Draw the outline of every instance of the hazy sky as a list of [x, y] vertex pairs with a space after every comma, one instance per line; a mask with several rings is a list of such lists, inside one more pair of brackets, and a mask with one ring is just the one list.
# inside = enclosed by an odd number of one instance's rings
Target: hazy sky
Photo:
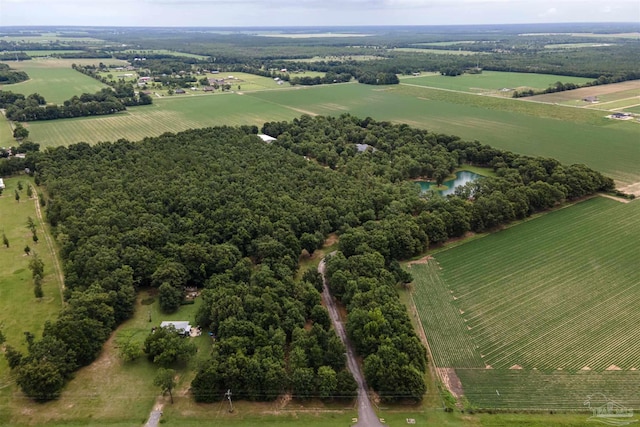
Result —
[[161, 26], [282, 26], [342, 25], [430, 25], [562, 22], [640, 22], [640, 0], [0, 0], [0, 26], [16, 25]]

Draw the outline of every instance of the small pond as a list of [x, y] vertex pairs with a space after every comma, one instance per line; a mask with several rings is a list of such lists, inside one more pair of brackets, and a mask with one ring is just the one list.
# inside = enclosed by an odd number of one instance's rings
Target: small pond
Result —
[[[456, 187], [464, 185], [469, 182], [475, 181], [477, 179], [482, 176], [475, 173], [464, 170], [456, 172], [456, 178], [451, 180], [446, 181], [442, 184], [448, 188], [445, 190], [439, 190], [440, 194], [444, 196], [454, 193]], [[432, 182], [418, 181], [419, 186], [420, 185], [423, 192], [427, 191], [430, 188], [436, 184]]]

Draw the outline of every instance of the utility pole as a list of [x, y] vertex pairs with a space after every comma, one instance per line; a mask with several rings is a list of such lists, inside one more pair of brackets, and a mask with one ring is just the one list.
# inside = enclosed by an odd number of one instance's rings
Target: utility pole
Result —
[[229, 388], [225, 394], [225, 397], [227, 397], [229, 402], [229, 412], [232, 413], [233, 411], [233, 409], [231, 397], [232, 394], [230, 389]]

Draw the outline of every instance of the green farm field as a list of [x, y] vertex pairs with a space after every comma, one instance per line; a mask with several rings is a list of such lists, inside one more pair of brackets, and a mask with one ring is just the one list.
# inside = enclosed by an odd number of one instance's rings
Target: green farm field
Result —
[[394, 48], [390, 51], [399, 52], [411, 53], [420, 54], [425, 54], [448, 55], [472, 55], [483, 54], [478, 52], [473, 51], [457, 50], [432, 49], [426, 48]]
[[640, 272], [637, 268], [637, 243], [640, 239], [640, 203], [634, 202], [626, 204], [603, 198], [593, 198], [441, 252], [425, 264], [412, 265], [410, 270], [414, 277], [414, 301], [429, 342], [435, 366], [442, 368], [454, 368], [461, 381], [464, 394], [473, 404], [485, 408], [556, 409], [580, 409], [587, 394], [600, 392], [625, 405], [640, 408], [640, 390], [636, 387], [640, 376], [640, 332], [636, 326], [640, 296]]
[[193, 58], [200, 59], [206, 59], [210, 57], [206, 56], [194, 54], [185, 52], [181, 52], [164, 49], [157, 49], [153, 50], [127, 50], [123, 52], [128, 53], [136, 54], [141, 56], [153, 54], [163, 54], [177, 56]]
[[272, 120], [290, 120], [302, 113], [285, 107], [272, 104], [243, 95], [227, 93], [226, 94], [184, 95], [167, 96], [160, 98], [154, 98], [154, 104], [149, 106], [131, 107], [125, 112], [113, 115], [90, 118], [66, 119], [51, 123], [42, 121], [27, 123], [32, 139], [46, 146], [68, 145], [80, 141], [95, 143], [101, 141], [114, 141], [121, 138], [132, 140], [138, 140], [168, 132], [176, 132], [194, 128], [222, 125], [239, 125], [244, 124], [261, 126], [264, 122]]
[[39, 57], [54, 56], [60, 54], [77, 53], [84, 52], [81, 50], [26, 50], [25, 53], [31, 57]]
[[70, 60], [48, 59], [43, 58], [26, 61], [8, 63], [12, 68], [24, 71], [29, 75], [30, 79], [24, 82], [7, 85], [0, 85], [0, 89], [24, 94], [26, 96], [32, 93], [39, 93], [49, 102], [59, 104], [75, 95], [79, 95], [83, 93], [94, 93], [107, 86], [92, 78], [76, 71], [71, 68], [72, 63], [81, 63], [81, 60]]
[[122, 138], [135, 140], [169, 131], [176, 132], [190, 128], [218, 125], [254, 124], [260, 126], [266, 121], [289, 120], [302, 114], [338, 115], [345, 113], [403, 123], [441, 133], [452, 134], [523, 154], [553, 157], [565, 163], [583, 163], [612, 177], [621, 185], [640, 182], [640, 150], [637, 142], [640, 137], [640, 128], [634, 124], [605, 119], [602, 112], [573, 108], [404, 85], [392, 87], [375, 87], [352, 83], [310, 87], [283, 88], [279, 90], [245, 91], [246, 84], [242, 82], [242, 94], [204, 94], [154, 98], [153, 106], [135, 107], [122, 114], [90, 118], [34, 122], [27, 124], [32, 139], [44, 146], [67, 145], [81, 140], [91, 143]]
[[540, 90], [545, 89], [559, 81], [566, 83], [582, 84], [593, 80], [592, 79], [576, 77], [528, 73], [499, 72], [493, 71], [484, 71], [480, 74], [464, 74], [460, 76], [453, 77], [437, 75], [433, 75], [416, 77], [405, 77], [401, 78], [401, 83], [451, 90], [473, 93], [499, 92], [503, 88], [513, 89], [530, 88]]

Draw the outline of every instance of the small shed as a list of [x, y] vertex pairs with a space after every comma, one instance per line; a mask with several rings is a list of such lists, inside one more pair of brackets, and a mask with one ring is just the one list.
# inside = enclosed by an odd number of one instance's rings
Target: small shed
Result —
[[5, 185], [2, 178], [0, 178], [0, 190], [4, 189], [5, 187]]
[[160, 326], [164, 328], [164, 327], [173, 326], [176, 330], [176, 331], [182, 335], [189, 336], [191, 331], [191, 326], [188, 321], [164, 321], [162, 322], [161, 322]]

